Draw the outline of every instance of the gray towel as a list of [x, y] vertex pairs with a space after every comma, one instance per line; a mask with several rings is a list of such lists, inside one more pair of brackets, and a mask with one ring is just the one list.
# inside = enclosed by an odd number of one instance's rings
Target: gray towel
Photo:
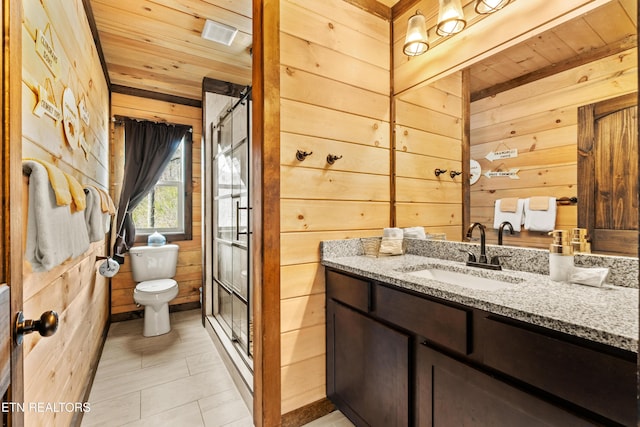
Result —
[[90, 186], [84, 189], [86, 196], [86, 208], [84, 213], [87, 231], [90, 242], [102, 241], [105, 237], [105, 222], [104, 215], [101, 209], [101, 200], [100, 195], [94, 187]]
[[25, 258], [30, 263], [34, 272], [47, 271], [60, 264], [70, 258], [75, 258], [88, 250], [90, 244], [83, 211], [71, 213], [70, 206], [58, 206], [53, 189], [49, 182], [47, 170], [40, 163], [33, 161], [23, 161], [23, 172], [29, 175], [29, 201], [26, 248]]

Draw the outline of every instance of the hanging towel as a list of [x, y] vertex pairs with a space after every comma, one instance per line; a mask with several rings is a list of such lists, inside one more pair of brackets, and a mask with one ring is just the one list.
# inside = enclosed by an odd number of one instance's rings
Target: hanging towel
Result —
[[500, 199], [500, 208], [501, 212], [509, 212], [513, 213], [517, 212], [518, 208], [518, 198], [502, 198], [504, 199]]
[[535, 197], [530, 197], [529, 200], [529, 209], [534, 210], [540, 211], [544, 211], [548, 210], [549, 206], [550, 198], [546, 196], [537, 196]]
[[39, 163], [47, 170], [48, 178], [55, 194], [57, 205], [62, 206], [69, 205], [72, 201], [72, 196], [69, 187], [69, 183], [64, 172], [52, 164], [44, 160], [28, 158], [22, 161], [34, 161]]
[[71, 209], [72, 212], [76, 212], [83, 211], [86, 207], [86, 195], [83, 188], [77, 180], [73, 176], [63, 172], [67, 180], [70, 193], [72, 198]]
[[34, 272], [48, 271], [68, 259], [77, 257], [87, 251], [90, 244], [83, 212], [72, 213], [69, 206], [58, 206], [56, 194], [50, 184], [48, 171], [42, 163], [35, 161], [23, 161], [23, 172], [29, 175], [29, 204], [27, 224], [27, 236], [25, 258], [31, 265]]
[[[531, 207], [532, 198], [525, 199], [524, 227], [528, 230], [546, 232], [554, 230], [556, 219], [556, 201], [555, 197], [547, 197], [547, 210], [536, 210]], [[535, 200], [537, 207], [545, 204]]]
[[107, 192], [101, 188], [95, 186], [91, 186], [97, 190], [100, 196], [101, 204], [101, 209], [103, 213], [107, 213], [110, 215], [115, 215], [116, 211], [115, 206], [111, 198]]
[[501, 222], [507, 221], [511, 223], [515, 232], [520, 232], [523, 221], [524, 203], [524, 199], [517, 199], [516, 208], [514, 212], [504, 212], [502, 209], [502, 201], [506, 199], [499, 199], [495, 201], [494, 216], [494, 222], [493, 229], [499, 229]]
[[86, 193], [86, 209], [84, 210], [84, 214], [87, 231], [90, 242], [102, 241], [105, 237], [105, 223], [104, 214], [101, 208], [101, 199], [100, 194], [96, 188], [92, 186], [89, 186], [85, 188]]

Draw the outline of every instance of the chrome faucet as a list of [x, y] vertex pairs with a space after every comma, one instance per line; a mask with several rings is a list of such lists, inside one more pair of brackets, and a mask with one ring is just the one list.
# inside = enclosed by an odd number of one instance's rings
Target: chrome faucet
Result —
[[503, 232], [505, 227], [506, 227], [510, 230], [510, 234], [513, 235], [514, 233], [513, 227], [511, 223], [507, 221], [505, 221], [500, 224], [498, 234], [498, 245], [502, 245], [503, 243]]
[[477, 263], [487, 263], [486, 250], [486, 239], [485, 226], [479, 223], [475, 222], [469, 227], [466, 235], [469, 240], [472, 236], [473, 231], [476, 227], [480, 229], [480, 256]]

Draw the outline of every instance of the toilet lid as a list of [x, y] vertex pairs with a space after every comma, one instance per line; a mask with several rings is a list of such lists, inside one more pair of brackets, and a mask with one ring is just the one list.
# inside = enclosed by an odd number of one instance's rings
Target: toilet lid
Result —
[[136, 288], [137, 291], [142, 292], [156, 293], [166, 291], [178, 285], [174, 279], [159, 279], [157, 280], [151, 280], [142, 282], [137, 285]]

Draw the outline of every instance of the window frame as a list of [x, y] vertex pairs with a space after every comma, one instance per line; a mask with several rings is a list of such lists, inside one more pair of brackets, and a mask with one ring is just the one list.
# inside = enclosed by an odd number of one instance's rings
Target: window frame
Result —
[[[193, 165], [193, 126], [190, 131], [186, 134], [183, 142], [184, 172], [184, 183], [183, 187], [184, 195], [183, 214], [184, 232], [162, 232], [168, 242], [184, 241], [193, 240], [193, 234], [192, 226], [193, 222], [193, 177], [192, 173]], [[138, 230], [136, 229], [135, 243], [146, 243], [148, 236], [154, 232], [138, 233]]]

